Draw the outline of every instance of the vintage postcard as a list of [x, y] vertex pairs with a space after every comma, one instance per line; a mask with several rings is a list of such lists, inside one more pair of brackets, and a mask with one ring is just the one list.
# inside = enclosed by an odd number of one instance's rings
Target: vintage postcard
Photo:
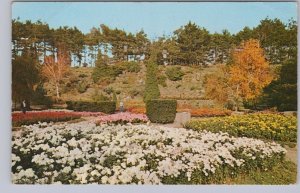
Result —
[[295, 184], [297, 173], [297, 2], [65, 2], [13, 2], [12, 9], [12, 131], [11, 179], [14, 184], [146, 184], [152, 185], [175, 184]]

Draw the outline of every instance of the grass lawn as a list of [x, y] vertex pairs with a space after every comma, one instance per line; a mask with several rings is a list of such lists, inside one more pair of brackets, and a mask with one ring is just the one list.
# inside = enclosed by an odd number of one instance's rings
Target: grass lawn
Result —
[[265, 171], [250, 171], [249, 174], [240, 175], [237, 177], [233, 179], [229, 179], [224, 183], [227, 184], [247, 184], [274, 185], [280, 185], [295, 184], [297, 180], [297, 165], [289, 161], [285, 161], [283, 162], [278, 164], [271, 169], [273, 170]]

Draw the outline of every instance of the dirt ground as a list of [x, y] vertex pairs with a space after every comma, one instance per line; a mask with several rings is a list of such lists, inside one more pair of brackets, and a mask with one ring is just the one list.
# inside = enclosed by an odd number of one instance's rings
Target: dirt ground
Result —
[[298, 160], [297, 153], [297, 146], [293, 148], [287, 147], [287, 146], [285, 147], [287, 151], [286, 158], [288, 160], [293, 162], [293, 163], [297, 164]]

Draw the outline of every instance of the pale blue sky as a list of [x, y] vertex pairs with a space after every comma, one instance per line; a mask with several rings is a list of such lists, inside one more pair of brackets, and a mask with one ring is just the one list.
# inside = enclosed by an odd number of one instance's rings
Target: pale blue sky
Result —
[[114, 28], [116, 27], [134, 33], [142, 29], [146, 32], [151, 39], [164, 35], [171, 35], [173, 31], [184, 25], [189, 21], [195, 22], [199, 26], [204, 27], [211, 32], [220, 32], [224, 29], [228, 29], [232, 33], [236, 33], [246, 26], [253, 27], [258, 25], [261, 20], [267, 17], [272, 18], [278, 18], [287, 23], [290, 18], [297, 19], [297, 3], [293, 2], [285, 2], [281, 3], [275, 2], [250, 2], [246, 3], [232, 2], [225, 3], [221, 2], [179, 3], [122, 3], [118, 2], [114, 3], [87, 2], [83, 3], [75, 2], [15, 2], [12, 6], [12, 18], [14, 19], [19, 17], [21, 21], [28, 20], [37, 21], [38, 19], [49, 24], [49, 26], [55, 28], [66, 25], [71, 27], [75, 26], [85, 33], [89, 32], [92, 27], [97, 27], [102, 23]]

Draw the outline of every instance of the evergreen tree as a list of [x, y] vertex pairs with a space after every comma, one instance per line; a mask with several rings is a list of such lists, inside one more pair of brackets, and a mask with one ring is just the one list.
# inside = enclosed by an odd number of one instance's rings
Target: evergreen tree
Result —
[[98, 82], [101, 77], [105, 77], [106, 76], [105, 74], [107, 70], [107, 58], [102, 54], [100, 50], [99, 49], [97, 56], [96, 65], [94, 69], [93, 70], [92, 77], [94, 81], [94, 82]]
[[18, 103], [22, 101], [23, 100], [27, 100], [27, 104], [31, 101], [34, 91], [35, 86], [37, 85], [40, 79], [39, 72], [39, 68], [37, 63], [35, 59], [31, 57], [29, 52], [26, 50], [24, 50], [21, 56], [15, 56], [15, 59], [12, 60], [12, 98], [14, 102]]
[[157, 99], [160, 97], [160, 93], [159, 89], [156, 75], [157, 73], [157, 65], [153, 62], [151, 60], [147, 63], [146, 80], [145, 87], [144, 98], [143, 98], [145, 103], [146, 102], [152, 99]]
[[292, 111], [296, 111], [297, 109], [297, 60], [295, 59], [291, 59], [282, 65], [279, 76], [280, 77], [276, 80], [272, 81], [270, 85], [264, 89], [264, 94], [262, 103], [266, 103], [269, 107], [276, 107], [280, 111], [285, 111], [289, 110]]

